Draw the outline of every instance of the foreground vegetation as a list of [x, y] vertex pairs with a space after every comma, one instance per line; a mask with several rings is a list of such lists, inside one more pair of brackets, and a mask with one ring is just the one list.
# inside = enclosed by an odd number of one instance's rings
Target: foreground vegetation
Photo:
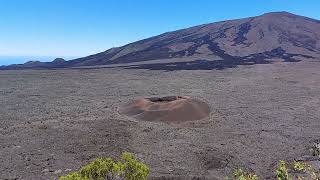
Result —
[[106, 180], [104, 179], [111, 180], [146, 180], [149, 174], [149, 168], [144, 164], [136, 160], [136, 158], [130, 153], [126, 152], [123, 153], [120, 161], [116, 162], [110, 158], [99, 158], [95, 160], [87, 165], [83, 167], [77, 172], [73, 172], [65, 176], [60, 177], [59, 180]]
[[[275, 179], [278, 180], [320, 180], [320, 170], [318, 169], [313, 168], [312, 166], [307, 163], [303, 161], [296, 161], [296, 160], [290, 163], [288, 163], [282, 160], [280, 160], [278, 164], [277, 168], [275, 172]], [[234, 171], [231, 178], [227, 176], [226, 180], [256, 180], [260, 179], [254, 172], [246, 171], [245, 171], [241, 168]], [[311, 150], [313, 156], [316, 156], [320, 158], [320, 143], [316, 143], [312, 146]]]
[[[126, 152], [122, 154], [120, 161], [116, 162], [110, 158], [99, 158], [95, 160], [87, 165], [83, 167], [77, 172], [73, 172], [65, 176], [61, 176], [58, 180], [146, 180], [149, 174], [149, 170], [148, 166], [138, 161], [131, 153]], [[294, 161], [290, 163], [281, 160], [278, 164], [277, 168], [275, 172], [275, 179], [280, 180], [320, 180], [320, 172], [307, 163], [302, 161]], [[226, 180], [259, 180], [260, 178], [253, 172], [244, 171], [243, 169], [238, 169], [233, 172], [232, 177], [227, 177]], [[320, 156], [320, 144], [316, 143], [312, 148], [313, 156]]]
[[[275, 179], [280, 180], [304, 180], [302, 179], [309, 180], [320, 180], [320, 174], [319, 170], [314, 169], [313, 167], [304, 162], [300, 161], [294, 161], [290, 163], [289, 164], [282, 160], [278, 162], [278, 166], [275, 173]], [[247, 172], [241, 169], [237, 169], [233, 174], [232, 178], [225, 178], [228, 180], [256, 180], [261, 179], [253, 172]]]

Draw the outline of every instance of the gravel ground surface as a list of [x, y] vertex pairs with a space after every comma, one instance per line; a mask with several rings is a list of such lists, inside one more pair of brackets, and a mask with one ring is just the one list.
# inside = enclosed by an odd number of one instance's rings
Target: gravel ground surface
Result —
[[[221, 179], [232, 172], [233, 168], [242, 167], [253, 170], [264, 179], [273, 179], [275, 166], [280, 159], [290, 160], [310, 156], [310, 148], [313, 142], [320, 140], [320, 70], [320, 62], [310, 62], [305, 61], [296, 63], [278, 63], [266, 65], [240, 66], [236, 68], [222, 70], [174, 71], [128, 70], [119, 68], [107, 69], [28, 70], [20, 71], [0, 71], [0, 179], [54, 179], [78, 168], [97, 157], [106, 156], [117, 158], [124, 151], [132, 152], [142, 161], [149, 165], [151, 169], [150, 177], [156, 179], [172, 178], [177, 179], [186, 179], [194, 177], [201, 179]], [[179, 124], [169, 124], [158, 122], [143, 122], [118, 114], [118, 107], [134, 99], [153, 96], [170, 96], [173, 95], [190, 96], [206, 102], [210, 107], [210, 117], [199, 121]]]

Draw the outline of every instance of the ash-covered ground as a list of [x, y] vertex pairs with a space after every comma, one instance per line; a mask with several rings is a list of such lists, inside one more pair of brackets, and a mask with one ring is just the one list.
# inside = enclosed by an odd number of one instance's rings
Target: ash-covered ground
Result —
[[[203, 179], [221, 179], [239, 167], [251, 169], [264, 179], [274, 179], [274, 170], [279, 159], [289, 160], [308, 157], [312, 154], [309, 150], [313, 143], [320, 140], [320, 64], [318, 60], [308, 61], [241, 66], [222, 70], [193, 70], [171, 71], [115, 68], [5, 71], [0, 71], [0, 179], [53, 179], [78, 169], [83, 165], [98, 157], [107, 156], [118, 158], [123, 151], [130, 151], [151, 168], [150, 178], [166, 178], [185, 179], [196, 177]], [[176, 124], [138, 121], [132, 118], [119, 114], [118, 108], [131, 100], [144, 97], [163, 96], [173, 95], [194, 97], [205, 102], [210, 106], [210, 117], [199, 121]]]

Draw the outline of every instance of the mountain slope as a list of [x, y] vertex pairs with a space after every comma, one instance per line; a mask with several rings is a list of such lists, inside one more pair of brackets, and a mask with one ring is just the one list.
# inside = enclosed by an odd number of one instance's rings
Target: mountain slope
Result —
[[[74, 60], [56, 63], [37, 63], [32, 67], [46, 67], [50, 68], [88, 66], [137, 62], [164, 59], [173, 59], [177, 61], [180, 59], [188, 58], [192, 60], [219, 60], [231, 62], [236, 61], [247, 61], [250, 59], [254, 61], [261, 61], [272, 58], [279, 58], [288, 61], [297, 61], [295, 57], [300, 56], [304, 58], [320, 57], [320, 21], [284, 12], [274, 12], [255, 17], [206, 24], [189, 28], [166, 33], [153, 37], [132, 43], [121, 47], [113, 48], [103, 52]], [[12, 65], [4, 68], [23, 68], [27, 65]]]

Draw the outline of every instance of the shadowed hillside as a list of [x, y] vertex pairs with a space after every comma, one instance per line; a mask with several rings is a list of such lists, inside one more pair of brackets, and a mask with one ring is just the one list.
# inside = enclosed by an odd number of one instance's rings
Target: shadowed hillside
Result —
[[166, 33], [136, 42], [120, 47], [110, 49], [104, 52], [81, 58], [68, 61], [55, 61], [46, 63], [42, 62], [32, 63], [2, 67], [3, 69], [36, 68], [55, 68], [68, 67], [91, 66], [128, 63], [164, 59], [172, 59], [176, 62], [188, 57], [194, 60], [206, 60], [213, 61], [218, 60], [219, 68], [221, 65], [232, 66], [242, 64], [248, 64], [265, 63], [266, 60], [272, 58], [278, 58], [284, 61], [298, 61], [299, 59], [316, 57], [320, 57], [320, 21], [284, 12], [276, 12], [264, 14], [260, 16], [214, 23], [206, 24], [189, 28]]

